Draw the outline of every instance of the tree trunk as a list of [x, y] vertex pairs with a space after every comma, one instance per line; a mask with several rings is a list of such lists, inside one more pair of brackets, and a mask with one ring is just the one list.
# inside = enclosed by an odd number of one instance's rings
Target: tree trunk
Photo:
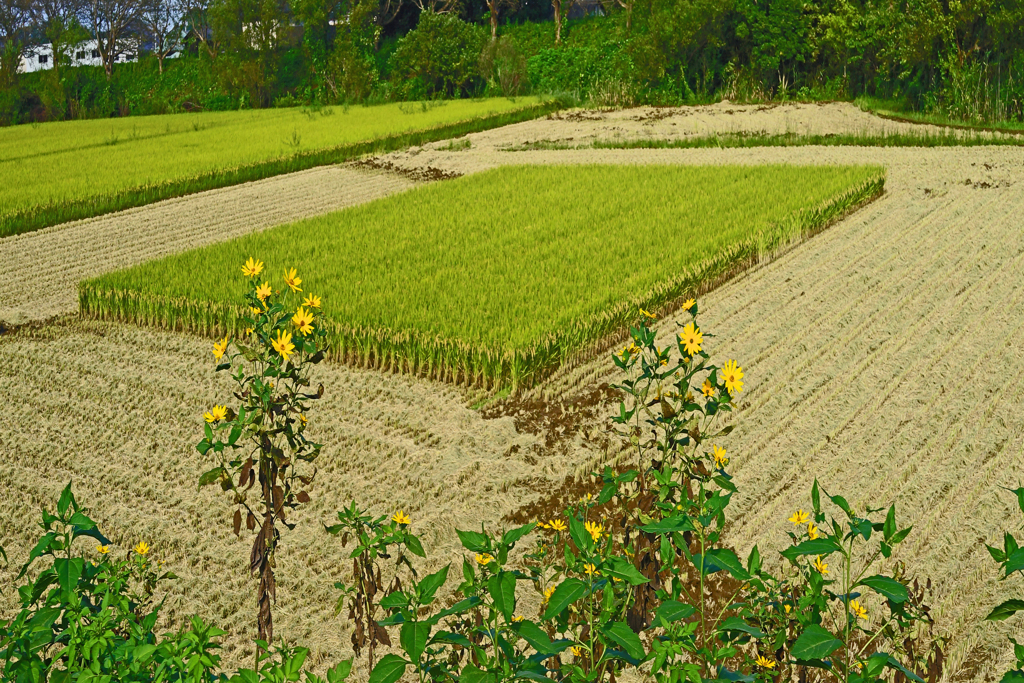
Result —
[[555, 37], [555, 45], [561, 45], [561, 30], [562, 26], [561, 7], [561, 0], [552, 0], [552, 5], [554, 9], [555, 30], [556, 28]]
[[161, 51], [158, 55], [158, 72], [161, 76], [163, 72], [163, 65], [164, 59], [166, 55]]
[[491, 36], [492, 42], [497, 40], [498, 16], [498, 4], [499, 0], [487, 0], [490, 16]]

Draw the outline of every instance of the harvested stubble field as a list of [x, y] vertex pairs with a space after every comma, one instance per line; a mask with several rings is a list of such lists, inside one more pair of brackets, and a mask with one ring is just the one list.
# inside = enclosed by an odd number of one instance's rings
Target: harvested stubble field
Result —
[[8, 236], [169, 198], [345, 161], [372, 151], [395, 149], [538, 116], [554, 108], [533, 98], [513, 99], [496, 98], [432, 103], [407, 103], [308, 110], [286, 109], [165, 115], [104, 120], [89, 120], [10, 127], [0, 132], [0, 236]]
[[240, 302], [245, 286], [237, 265], [256, 254], [277, 270], [300, 264], [305, 288], [325, 298], [321, 324], [327, 331], [333, 357], [367, 366], [398, 368], [424, 376], [490, 388], [533, 384], [554, 368], [628, 326], [642, 308], [654, 309], [736, 269], [743, 263], [799, 239], [881, 193], [885, 178], [878, 167], [640, 167], [622, 166], [511, 166], [427, 187], [364, 205], [105, 275], [81, 284], [80, 312], [87, 317], [193, 331], [212, 337], [243, 335], [246, 311]]
[[[470, 172], [504, 163], [809, 163], [882, 164], [888, 171], [885, 197], [780, 257], [700, 298], [703, 324], [717, 335], [708, 349], [716, 357], [738, 359], [747, 371], [736, 429], [727, 442], [740, 489], [731, 534], [742, 555], [756, 539], [762, 548], [782, 545], [791, 510], [806, 506], [813, 476], [860, 507], [894, 501], [902, 520], [916, 525], [899, 556], [917, 576], [933, 578], [936, 627], [950, 636], [946, 678], [951, 681], [985, 681], [1008, 668], [1007, 626], [980, 623], [990, 606], [1022, 589], [996, 582], [996, 568], [981, 544], [1020, 524], [1015, 500], [997, 485], [1017, 486], [1024, 463], [1024, 352], [1019, 342], [1024, 322], [1024, 152], [1012, 149], [787, 149], [491, 153], [474, 136], [471, 150], [391, 156], [392, 162]], [[181, 577], [169, 606], [177, 617], [197, 611], [238, 632], [227, 648], [229, 664], [248, 659], [245, 643], [252, 635], [249, 585], [241, 576], [249, 544], [230, 535], [229, 511], [220, 495], [194, 488], [201, 466], [192, 447], [201, 432], [199, 413], [228, 390], [213, 373], [208, 341], [122, 325], [65, 320], [0, 336], [0, 398], [8, 407], [0, 428], [0, 451], [9, 465], [0, 475], [0, 494], [6, 502], [0, 532], [15, 565], [25, 558], [39, 505], [50, 504], [69, 478], [121, 548], [147, 537]], [[335, 366], [320, 371], [329, 393], [312, 417], [315, 433], [327, 444], [312, 506], [302, 513], [300, 531], [285, 537], [276, 623], [282, 634], [308, 643], [323, 664], [349, 652], [345, 620], [333, 617], [333, 581], [347, 572], [339, 547], [316, 526], [353, 497], [381, 512], [406, 506], [435, 566], [453, 557], [452, 528], [494, 525], [560, 500], [566, 478], [616, 457], [601, 428], [611, 407], [601, 385], [617, 376], [609, 359], [605, 356], [563, 371], [518, 401], [473, 412], [464, 406], [480, 398], [438, 383]], [[670, 317], [660, 324], [663, 344], [676, 329]], [[9, 612], [14, 595], [0, 595], [0, 611]], [[402, 492], [384, 501], [379, 492], [390, 486]], [[741, 115], [722, 115], [723, 127]]]

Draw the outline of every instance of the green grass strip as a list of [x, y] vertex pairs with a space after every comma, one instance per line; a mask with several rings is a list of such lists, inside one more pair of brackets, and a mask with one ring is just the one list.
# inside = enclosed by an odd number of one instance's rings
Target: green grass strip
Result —
[[823, 228], [884, 191], [884, 170], [874, 167], [519, 166], [501, 168], [416, 189], [363, 205], [173, 256], [81, 283], [78, 291], [82, 316], [192, 332], [211, 337], [244, 334], [240, 264], [251, 255], [267, 262], [267, 279], [278, 288], [282, 269], [298, 267], [305, 291], [324, 297], [317, 323], [328, 331], [332, 358], [350, 364], [403, 372], [495, 390], [533, 385], [559, 367], [605, 349], [638, 319], [638, 309], [670, 310], [680, 299], [701, 294], [746, 267]]
[[537, 141], [501, 149], [507, 151], [564, 150], [588, 148], [601, 149], [676, 149], [829, 146], [897, 147], [924, 147], [1003, 146], [1024, 146], [1024, 138], [1015, 136], [966, 135], [953, 133], [933, 134], [841, 134], [803, 135], [794, 133], [776, 134], [757, 134], [729, 133], [720, 135], [675, 139], [596, 140], [585, 146], [558, 141]]
[[497, 114], [419, 130], [399, 133], [374, 139], [303, 152], [271, 160], [257, 162], [148, 185], [134, 187], [119, 191], [70, 201], [61, 201], [19, 210], [0, 216], [0, 238], [32, 231], [58, 224], [97, 216], [140, 206], [167, 199], [309, 169], [314, 167], [342, 163], [366, 154], [378, 154], [499, 127], [540, 117], [558, 109], [562, 105], [553, 101]]

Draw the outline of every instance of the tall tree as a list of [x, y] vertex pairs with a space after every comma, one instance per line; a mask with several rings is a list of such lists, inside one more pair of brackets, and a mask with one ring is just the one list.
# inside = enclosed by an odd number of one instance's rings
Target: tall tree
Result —
[[213, 30], [211, 15], [211, 6], [214, 0], [180, 0], [183, 16], [183, 28], [186, 38], [192, 35], [204, 48], [211, 59], [216, 58], [220, 50], [220, 43]]
[[180, 49], [184, 30], [184, 10], [182, 0], [144, 0], [139, 16], [140, 23], [142, 27], [143, 33], [150, 43], [152, 52], [158, 59], [159, 71], [162, 75], [164, 61], [167, 56]]
[[0, 88], [9, 87], [14, 84], [21, 60], [27, 51], [30, 17], [29, 4], [28, 0], [0, 0]]
[[112, 74], [113, 66], [119, 54], [130, 51], [138, 51], [140, 44], [139, 20], [142, 8], [142, 0], [91, 0], [88, 15], [90, 29], [97, 43], [97, 47], [108, 81]]
[[70, 62], [70, 54], [73, 47], [86, 38], [87, 34], [82, 27], [80, 19], [86, 8], [82, 0], [32, 0], [29, 6], [33, 25], [38, 28], [52, 47], [53, 71], [53, 78], [59, 81], [61, 68]]
[[497, 32], [500, 12], [504, 9], [511, 11], [515, 11], [520, 4], [520, 0], [486, 0], [489, 13], [491, 32], [491, 38], [492, 42], [497, 40]]
[[551, 0], [551, 4], [554, 11], [555, 35], [555, 44], [560, 46], [562, 39], [562, 30], [565, 20], [569, 13], [576, 4], [576, 0]]

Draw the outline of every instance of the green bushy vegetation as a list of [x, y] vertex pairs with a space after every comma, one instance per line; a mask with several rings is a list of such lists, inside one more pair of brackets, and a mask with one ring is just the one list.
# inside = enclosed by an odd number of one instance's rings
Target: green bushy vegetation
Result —
[[349, 159], [359, 154], [471, 132], [541, 115], [550, 108], [532, 97], [520, 100], [500, 99], [388, 105], [206, 113], [39, 124], [0, 131], [0, 236], [18, 233], [77, 218], [81, 218], [175, 196]]
[[82, 283], [79, 304], [83, 314], [221, 335], [247, 327], [235, 306], [239, 284], [218, 276], [228, 265], [259, 252], [280, 268], [296, 263], [316, 264], [306, 290], [327, 296], [323, 313], [334, 357], [352, 362], [378, 365], [488, 386], [528, 384], [610, 334], [619, 333], [639, 308], [659, 307], [828, 222], [881, 191], [884, 177], [878, 168], [553, 166], [500, 168], [135, 267]]

